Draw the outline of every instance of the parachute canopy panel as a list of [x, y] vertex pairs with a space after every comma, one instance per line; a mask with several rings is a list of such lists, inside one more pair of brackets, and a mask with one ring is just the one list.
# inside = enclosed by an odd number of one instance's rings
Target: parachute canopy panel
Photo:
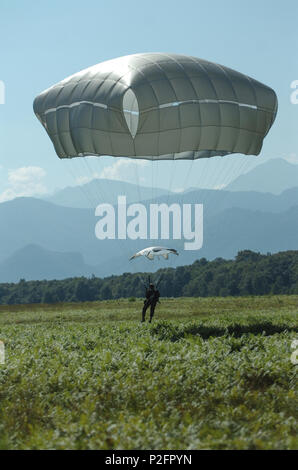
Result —
[[93, 155], [104, 155], [146, 158], [154, 160], [171, 159], [195, 159], [237, 153], [257, 155], [261, 152], [263, 140], [273, 123], [277, 112], [277, 96], [271, 88], [247, 76], [226, 67], [193, 57], [173, 54], [155, 53], [146, 53], [127, 56], [101, 63], [71, 76], [40, 94], [34, 101], [34, 111], [49, 135], [60, 158], [68, 158]]

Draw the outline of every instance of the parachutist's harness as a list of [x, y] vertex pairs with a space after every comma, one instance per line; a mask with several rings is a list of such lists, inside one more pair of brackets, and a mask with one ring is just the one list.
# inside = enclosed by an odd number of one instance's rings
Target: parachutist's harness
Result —
[[[151, 278], [149, 274], [148, 279], [148, 280], [146, 283], [144, 280], [141, 276], [140, 274], [139, 277], [139, 278], [141, 282], [144, 286], [146, 290], [147, 290], [151, 283]], [[161, 273], [158, 279], [155, 283], [155, 286], [157, 289], [162, 279], [163, 275], [163, 273]]]

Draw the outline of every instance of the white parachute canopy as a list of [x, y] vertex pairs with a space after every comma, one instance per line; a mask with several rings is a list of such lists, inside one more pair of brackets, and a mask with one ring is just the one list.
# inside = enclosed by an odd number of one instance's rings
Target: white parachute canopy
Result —
[[159, 247], [149, 247], [142, 250], [133, 255], [130, 259], [131, 260], [141, 256], [145, 256], [147, 259], [152, 260], [156, 257], [160, 257], [161, 255], [164, 259], [168, 260], [170, 254], [174, 254], [178, 256], [179, 254], [176, 249], [163, 247], [157, 246]]
[[39, 94], [34, 101], [34, 111], [53, 143], [58, 157], [66, 158], [107, 155], [117, 157], [141, 158], [150, 160], [193, 159], [235, 154], [256, 155], [260, 153], [264, 139], [273, 124], [277, 111], [277, 98], [274, 90], [256, 80], [224, 66], [194, 57], [176, 54], [154, 53], [142, 53], [122, 57], [101, 63], [77, 73]]

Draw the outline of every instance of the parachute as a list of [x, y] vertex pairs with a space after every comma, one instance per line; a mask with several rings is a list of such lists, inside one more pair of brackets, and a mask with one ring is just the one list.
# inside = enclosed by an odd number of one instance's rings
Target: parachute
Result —
[[122, 57], [97, 64], [69, 77], [40, 94], [34, 101], [34, 112], [46, 130], [59, 158], [67, 158], [104, 155], [155, 160], [197, 159], [238, 153], [256, 155], [260, 153], [264, 139], [273, 124], [277, 111], [277, 98], [275, 92], [269, 87], [245, 75], [226, 67], [194, 57], [174, 54], [156, 53], [142, 53]]
[[160, 257], [161, 255], [164, 259], [168, 260], [170, 254], [174, 254], [178, 256], [179, 254], [176, 249], [171, 248], [167, 248], [158, 246], [159, 247], [149, 247], [142, 250], [133, 255], [130, 259], [131, 260], [141, 256], [145, 256], [147, 259], [152, 260], [156, 257]]
[[[118, 168], [119, 183], [124, 182], [123, 171], [126, 163], [133, 164], [130, 175], [139, 190], [133, 201], [156, 201], [154, 178], [162, 178], [162, 189], [165, 189], [164, 179], [169, 178], [168, 196], [157, 196], [168, 204], [174, 178], [175, 165], [179, 167], [175, 190], [185, 191], [189, 177], [199, 176], [201, 182], [192, 184], [195, 189], [222, 189], [237, 176], [231, 165], [241, 163], [241, 172], [248, 159], [242, 155], [258, 155], [261, 151], [264, 140], [275, 120], [278, 104], [274, 90], [256, 80], [227, 67], [198, 58], [184, 55], [160, 53], [140, 53], [105, 61], [72, 75], [38, 95], [34, 101], [34, 112], [52, 141], [57, 155], [69, 168], [71, 163], [86, 164], [90, 179], [106, 173], [95, 169], [91, 166], [106, 159], [96, 157], [117, 158], [121, 163]], [[152, 197], [142, 196], [138, 168], [146, 172], [144, 181], [149, 182], [148, 167], [151, 167]], [[106, 201], [110, 200], [112, 187], [108, 180], [107, 197], [101, 193], [107, 185], [100, 178], [95, 188]], [[90, 200], [90, 207], [98, 207], [98, 194], [91, 196], [86, 189], [85, 198]], [[145, 257], [152, 259], [156, 254], [152, 247]], [[208, 163], [211, 170], [212, 184], [208, 186]], [[125, 241], [120, 240], [114, 251], [119, 250], [119, 257], [124, 251], [117, 246]], [[218, 161], [215, 157], [223, 157], [224, 168]], [[142, 250], [133, 257], [141, 256]], [[169, 159], [172, 163], [169, 171]], [[170, 253], [160, 254], [165, 257]], [[229, 159], [228, 166], [225, 158]]]

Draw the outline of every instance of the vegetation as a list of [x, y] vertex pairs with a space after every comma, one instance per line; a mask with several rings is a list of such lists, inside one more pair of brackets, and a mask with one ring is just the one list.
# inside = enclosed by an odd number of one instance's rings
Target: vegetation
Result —
[[296, 367], [290, 361], [292, 341], [297, 337], [298, 295], [285, 296], [164, 299], [157, 308], [153, 325], [139, 323], [142, 301], [134, 299], [66, 304], [0, 306], [0, 339], [6, 344], [6, 363], [0, 366], [0, 448], [9, 449], [297, 449], [297, 418]]
[[[191, 266], [184, 266], [173, 269], [166, 269], [158, 271], [156, 278], [162, 275], [159, 287], [162, 296], [169, 297], [183, 297], [237, 296], [279, 294], [298, 294], [298, 251], [290, 251], [264, 255], [247, 250], [238, 253], [236, 260], [226, 260], [219, 258], [209, 262], [205, 258], [195, 261]], [[0, 304], [45, 303], [70, 302], [82, 302], [134, 297], [143, 297], [144, 293], [143, 279], [145, 275], [126, 273], [120, 276], [113, 276], [102, 279], [93, 277], [89, 279], [82, 277], [48, 281], [32, 281], [26, 282], [23, 278], [18, 284], [0, 284]]]

